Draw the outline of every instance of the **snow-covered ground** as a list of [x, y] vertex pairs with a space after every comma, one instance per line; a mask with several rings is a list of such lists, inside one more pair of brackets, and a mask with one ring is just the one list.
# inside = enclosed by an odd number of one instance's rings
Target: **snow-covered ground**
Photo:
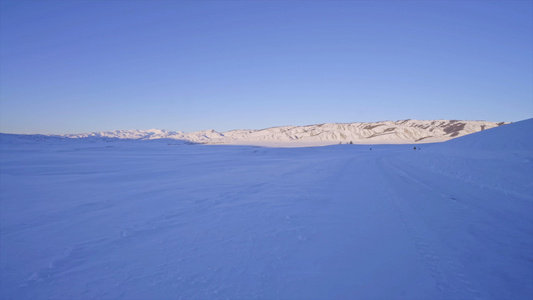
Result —
[[437, 144], [419, 145], [422, 150], [414, 150], [412, 145], [344, 145], [304, 148], [269, 148], [245, 146], [187, 145], [168, 140], [143, 141], [38, 139], [2, 136], [0, 142], [0, 299], [533, 299], [533, 118]]

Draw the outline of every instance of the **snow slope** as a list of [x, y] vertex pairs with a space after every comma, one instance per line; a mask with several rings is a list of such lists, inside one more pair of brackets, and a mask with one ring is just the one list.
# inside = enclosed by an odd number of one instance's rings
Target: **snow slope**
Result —
[[439, 146], [449, 149], [450, 148], [456, 148], [472, 150], [497, 151], [530, 151], [533, 147], [533, 122], [529, 119], [500, 127], [496, 130], [492, 130], [481, 132], [465, 137], [458, 138], [445, 144]]
[[503, 125], [506, 122], [499, 122], [443, 120], [424, 121], [416, 120], [390, 121], [367, 123], [353, 123], [345, 124], [333, 123], [303, 126], [286, 126], [269, 128], [261, 130], [235, 130], [221, 133], [211, 130], [190, 133], [178, 132], [157, 129], [143, 130], [119, 130], [115, 131], [65, 135], [70, 138], [80, 138], [97, 137], [127, 139], [178, 139], [196, 143], [225, 144], [266, 145], [292, 146], [327, 145], [352, 142], [358, 144], [395, 144], [441, 142], [457, 137]]
[[308, 148], [266, 148], [246, 146], [189, 145], [161, 140], [59, 140], [3, 137], [0, 143], [0, 299], [403, 299], [532, 299], [533, 292], [533, 148], [529, 139], [533, 123], [531, 119], [480, 132], [444, 143], [422, 145], [422, 150], [413, 150], [414, 145], [342, 145]]

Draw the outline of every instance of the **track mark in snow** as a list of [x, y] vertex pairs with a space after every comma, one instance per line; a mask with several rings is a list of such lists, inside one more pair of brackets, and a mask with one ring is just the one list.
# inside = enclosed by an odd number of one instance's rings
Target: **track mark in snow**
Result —
[[[402, 170], [393, 166], [384, 159], [380, 159], [381, 171], [389, 174], [384, 174], [389, 181], [387, 194], [405, 228], [411, 236], [418, 252], [422, 268], [428, 271], [435, 282], [437, 288], [445, 295], [451, 299], [481, 299], [482, 296], [478, 290], [473, 287], [471, 282], [466, 279], [464, 267], [460, 262], [444, 255], [435, 250], [446, 246], [436, 236], [436, 235], [427, 224], [410, 209], [408, 200], [414, 197], [430, 197], [435, 196], [442, 197], [438, 192], [409, 175]], [[400, 191], [398, 187], [409, 189]], [[401, 199], [396, 195], [402, 195]], [[454, 196], [449, 198], [455, 200]], [[395, 181], [402, 181], [400, 184]], [[440, 243], [443, 247], [438, 247]], [[392, 187], [396, 187], [395, 191]]]
[[110, 240], [103, 239], [77, 244], [70, 247], [65, 250], [62, 256], [50, 262], [48, 266], [32, 274], [24, 283], [18, 286], [22, 288], [61, 276], [80, 266], [89, 259], [97, 252], [99, 248], [108, 244]]

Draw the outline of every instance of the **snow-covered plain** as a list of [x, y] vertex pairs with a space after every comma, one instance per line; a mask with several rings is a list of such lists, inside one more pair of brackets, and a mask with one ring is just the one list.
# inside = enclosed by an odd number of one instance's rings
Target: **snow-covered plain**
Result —
[[268, 148], [248, 146], [188, 145], [165, 139], [150, 141], [34, 138], [2, 135], [0, 142], [0, 299], [533, 299], [533, 118], [437, 144], [418, 145], [422, 150], [414, 150], [412, 145], [345, 145], [303, 148]]

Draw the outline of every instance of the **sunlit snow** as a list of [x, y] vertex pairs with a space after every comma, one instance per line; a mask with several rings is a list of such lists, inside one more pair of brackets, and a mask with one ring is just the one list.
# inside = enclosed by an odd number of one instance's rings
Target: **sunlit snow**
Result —
[[77, 138], [101, 138], [150, 140], [155, 139], [176, 139], [189, 142], [211, 144], [253, 145], [258, 146], [298, 147], [317, 146], [352, 143], [357, 144], [403, 144], [440, 142], [461, 136], [507, 124], [503, 122], [442, 120], [402, 120], [400, 121], [387, 121], [364, 123], [331, 123], [302, 126], [285, 126], [254, 130], [239, 129], [221, 133], [214, 130], [208, 130], [188, 133], [155, 129], [145, 130], [122, 130], [76, 134], [67, 134], [62, 137]]

